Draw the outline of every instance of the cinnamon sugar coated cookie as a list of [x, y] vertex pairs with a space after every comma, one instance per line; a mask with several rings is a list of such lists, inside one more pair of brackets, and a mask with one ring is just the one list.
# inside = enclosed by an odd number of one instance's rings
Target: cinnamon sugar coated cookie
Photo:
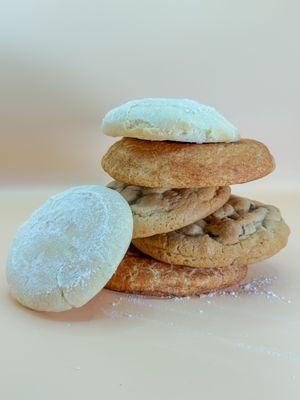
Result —
[[240, 266], [231, 266], [220, 269], [201, 270], [198, 268], [194, 268], [168, 264], [157, 261], [141, 253], [131, 246], [116, 272], [106, 286], [107, 289], [123, 292], [161, 297], [172, 296], [194, 296], [222, 289], [236, 284], [240, 282], [246, 277], [247, 269], [246, 265]]
[[137, 138], [141, 139], [163, 141], [167, 140], [174, 141], [199, 143], [222, 142], [232, 142], [239, 139], [239, 135], [235, 127], [213, 108], [188, 99], [146, 98], [147, 99], [132, 100], [108, 112], [105, 116], [102, 123], [102, 129], [103, 133], [109, 136], [120, 136]]
[[73, 188], [52, 197], [33, 214], [18, 230], [13, 241], [7, 263], [7, 277], [12, 295], [22, 304], [35, 310], [46, 311], [62, 311], [81, 306], [87, 302], [101, 290], [112, 276], [122, 259], [130, 243], [132, 235], [132, 216], [130, 208], [127, 203], [119, 193], [103, 186], [84, 186]]
[[185, 143], [151, 141], [128, 138], [124, 138], [111, 146], [102, 159], [102, 166], [105, 171], [116, 180], [133, 185], [161, 188], [195, 188], [217, 186], [226, 186], [251, 181], [262, 177], [272, 172], [275, 167], [274, 159], [265, 145], [255, 140], [245, 139], [232, 143], [193, 144]]
[[269, 258], [286, 246], [290, 231], [276, 207], [232, 195], [225, 205], [208, 217], [176, 231], [141, 239], [133, 240], [134, 245], [144, 253], [160, 261], [199, 268], [219, 268], [231, 265], [238, 265], [251, 264]]
[[129, 204], [131, 208], [133, 216], [133, 238], [145, 237], [161, 233], [169, 232], [187, 225], [207, 216], [222, 206], [229, 199], [230, 193], [230, 187], [224, 187], [195, 188], [189, 189], [165, 189], [141, 187], [122, 183], [122, 182], [113, 181], [108, 186], [121, 194]]

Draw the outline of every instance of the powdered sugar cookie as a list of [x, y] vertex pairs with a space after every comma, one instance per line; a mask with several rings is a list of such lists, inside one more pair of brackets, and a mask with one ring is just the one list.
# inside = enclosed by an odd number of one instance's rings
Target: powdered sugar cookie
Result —
[[129, 245], [132, 235], [132, 213], [127, 203], [118, 192], [97, 185], [72, 188], [52, 197], [33, 214], [18, 230], [13, 241], [10, 251], [7, 264], [7, 277], [12, 295], [22, 304], [33, 309], [43, 311], [60, 311], [67, 310], [73, 307], [79, 307], [86, 303], [102, 289], [115, 271], [122, 259]]
[[141, 139], [162, 141], [167, 140], [186, 142], [202, 143], [221, 142], [231, 142], [239, 140], [239, 135], [235, 127], [213, 108], [188, 99], [154, 98], [145, 98], [147, 99], [132, 100], [114, 109], [107, 113], [103, 120], [102, 127], [104, 133], [109, 136], [120, 136], [137, 138]]

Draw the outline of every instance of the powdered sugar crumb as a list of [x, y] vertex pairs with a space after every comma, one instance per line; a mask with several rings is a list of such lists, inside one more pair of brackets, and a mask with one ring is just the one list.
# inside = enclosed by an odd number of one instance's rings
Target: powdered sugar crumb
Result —
[[[237, 299], [250, 295], [262, 296], [271, 301], [279, 301], [286, 304], [291, 304], [291, 300], [281, 295], [270, 289], [270, 286], [277, 280], [277, 276], [264, 276], [255, 278], [245, 283], [238, 285], [226, 290], [212, 292], [199, 296], [201, 300], [205, 302], [205, 304], [212, 304], [215, 298], [224, 296]], [[113, 301], [110, 305], [115, 309], [107, 310], [103, 310], [106, 315], [110, 315], [112, 317], [121, 316], [129, 318], [142, 317], [142, 315], [138, 315], [135, 313], [124, 311], [116, 311], [116, 309], [123, 306], [126, 301], [134, 305], [143, 307], [167, 310], [172, 311], [170, 307], [171, 303], [179, 303], [184, 304], [188, 303], [193, 299], [197, 299], [194, 297], [173, 297], [168, 299], [169, 301], [162, 300], [157, 302], [150, 297], [138, 295], [140, 296], [128, 294], [122, 294], [119, 298]], [[202, 315], [205, 311], [201, 309], [197, 312]], [[176, 309], [176, 313], [178, 313], [180, 309]], [[186, 314], [187, 310], [182, 311]]]
[[236, 298], [240, 297], [244, 295], [252, 294], [266, 297], [267, 299], [271, 299], [280, 301], [284, 303], [290, 304], [291, 300], [277, 293], [272, 290], [265, 288], [271, 285], [277, 280], [277, 276], [268, 276], [264, 277], [255, 278], [250, 281], [243, 284], [238, 285], [230, 290], [219, 291], [213, 292], [203, 297], [224, 296], [230, 296]]

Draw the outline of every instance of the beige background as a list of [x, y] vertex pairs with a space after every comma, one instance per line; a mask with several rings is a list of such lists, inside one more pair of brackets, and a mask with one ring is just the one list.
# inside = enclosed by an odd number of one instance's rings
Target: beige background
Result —
[[298, 179], [300, 167], [298, 152], [300, 142], [299, 115], [300, 85], [299, 76], [300, 64], [299, 45], [300, 27], [299, 22], [300, 2], [290, 0], [271, 0], [253, 1], [225, 0], [145, 1], [141, 0], [79, 1], [10, 1], [1, 2], [0, 25], [1, 67], [0, 82], [1, 112], [0, 147], [0, 182], [8, 184], [25, 183], [57, 183], [70, 184], [96, 181], [100, 178], [99, 159], [113, 140], [102, 137], [99, 131], [101, 117], [109, 109], [131, 98], [163, 96], [168, 97], [188, 97], [214, 106], [238, 127], [243, 136], [257, 138], [267, 143], [276, 157], [278, 169], [267, 181], [269, 185]]

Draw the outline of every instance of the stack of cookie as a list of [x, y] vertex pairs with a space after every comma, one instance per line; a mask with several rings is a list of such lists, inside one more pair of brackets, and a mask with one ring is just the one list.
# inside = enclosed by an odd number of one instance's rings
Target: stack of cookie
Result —
[[286, 246], [289, 230], [276, 207], [232, 195], [230, 186], [258, 179], [272, 172], [275, 166], [273, 158], [265, 145], [255, 140], [240, 139], [235, 127], [214, 109], [190, 100], [170, 99], [146, 99], [129, 102], [109, 112], [103, 120], [103, 130], [106, 135], [124, 137], [110, 148], [102, 160], [102, 167], [114, 180], [108, 186], [122, 194], [131, 207], [134, 222], [133, 243], [119, 267], [106, 287], [113, 290], [159, 296], [184, 296], [197, 295], [236, 284], [245, 278], [248, 265], [270, 257]]

